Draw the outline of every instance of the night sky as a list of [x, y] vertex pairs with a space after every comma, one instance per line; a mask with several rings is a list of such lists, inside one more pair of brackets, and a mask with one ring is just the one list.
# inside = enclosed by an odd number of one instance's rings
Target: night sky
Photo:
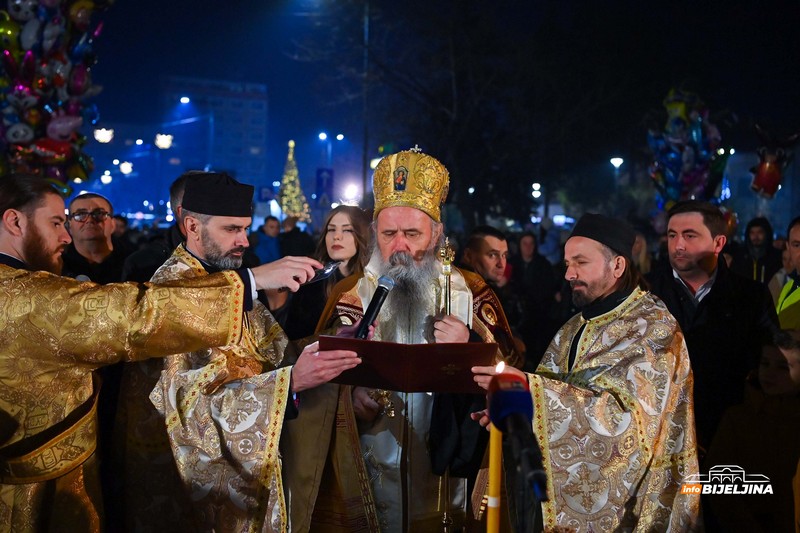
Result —
[[[499, 32], [541, 31], [546, 25], [558, 30], [559, 38], [552, 43], [568, 52], [571, 46], [591, 44], [602, 67], [619, 73], [619, 81], [630, 107], [616, 110], [620, 124], [609, 124], [609, 137], [646, 138], [642, 118], [648, 109], [659, 109], [669, 87], [682, 84], [698, 93], [712, 111], [730, 110], [740, 119], [741, 131], [722, 133], [752, 151], [757, 139], [749, 134], [750, 125], [757, 120], [783, 134], [800, 130], [800, 2], [642, 2], [636, 1], [602, 2], [603, 8], [586, 14], [577, 2], [563, 2], [462, 0], [486, 6], [488, 22]], [[284, 162], [286, 140], [296, 139], [301, 175], [308, 176], [319, 162], [317, 131], [342, 129], [346, 135], [357, 137], [359, 117], [352, 110], [329, 105], [325, 76], [328, 65], [296, 62], [290, 58], [293, 38], [313, 30], [314, 13], [327, 8], [331, 2], [304, 0], [281, 2], [258, 0], [232, 0], [224, 2], [201, 0], [119, 0], [97, 19], [104, 21], [104, 30], [95, 45], [100, 60], [94, 68], [94, 82], [105, 86], [97, 101], [102, 118], [112, 121], [160, 121], [157, 90], [160, 75], [178, 75], [266, 83], [270, 95], [269, 171], [279, 177]], [[417, 9], [422, 17], [426, 9], [437, 9], [438, 2], [392, 2], [392, 9]], [[376, 12], [385, 4], [372, 0]]]

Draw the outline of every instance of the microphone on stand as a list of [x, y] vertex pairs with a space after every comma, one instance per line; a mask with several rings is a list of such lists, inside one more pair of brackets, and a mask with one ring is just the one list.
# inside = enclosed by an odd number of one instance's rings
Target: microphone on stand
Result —
[[386, 276], [381, 276], [378, 280], [378, 285], [366, 310], [354, 338], [362, 339], [366, 339], [368, 335], [370, 325], [374, 323], [387, 296], [394, 286], [394, 280]]
[[499, 373], [492, 378], [488, 390], [488, 407], [490, 420], [503, 434], [511, 448], [513, 464], [528, 486], [532, 487], [535, 497], [540, 501], [548, 501], [547, 492], [546, 476], [542, 462], [542, 455], [532, 428], [533, 404], [527, 381], [522, 377], [508, 373]]

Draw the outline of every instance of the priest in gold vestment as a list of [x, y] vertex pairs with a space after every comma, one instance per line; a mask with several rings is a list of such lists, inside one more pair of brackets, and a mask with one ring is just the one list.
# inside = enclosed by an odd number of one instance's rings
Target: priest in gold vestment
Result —
[[[580, 219], [565, 247], [566, 278], [572, 286], [574, 303], [583, 310], [560, 329], [550, 344], [536, 373], [527, 375], [534, 404], [533, 431], [543, 452], [549, 500], [541, 505], [544, 530], [560, 526], [562, 531], [588, 532], [595, 531], [693, 531], [701, 528], [699, 495], [680, 494], [682, 480], [698, 472], [693, 415], [692, 375], [683, 335], [662, 301], [638, 287], [640, 278], [629, 260], [635, 233], [625, 223], [599, 215], [588, 214]], [[480, 384], [486, 385], [495, 371], [489, 366], [476, 368]]]
[[[93, 369], [120, 361], [131, 361], [217, 345], [237, 343], [242, 335], [242, 319], [251, 285], [250, 275], [231, 272], [156, 286], [129, 283], [100, 286], [54, 275], [61, 271], [61, 252], [71, 239], [65, 229], [65, 203], [50, 184], [38, 178], [12, 175], [0, 179], [0, 531], [101, 531], [103, 519], [96, 455], [96, 402], [100, 384], [93, 379]], [[258, 287], [271, 288], [285, 282], [285, 275], [261, 269], [252, 273]], [[308, 272], [298, 274], [304, 279], [313, 272], [309, 265]]]
[[[319, 351], [316, 343], [306, 346], [299, 356], [295, 356], [281, 327], [259, 300], [246, 315], [242, 336], [235, 342], [220, 343], [217, 347], [172, 355], [165, 360], [161, 376], [150, 397], [162, 419], [179, 474], [191, 503], [184, 529], [199, 531], [246, 531], [283, 532], [290, 528], [283, 490], [279, 442], [285, 419], [297, 416], [293, 394], [321, 384], [361, 362], [353, 351]], [[196, 175], [187, 183], [182, 206], [186, 239], [152, 277], [155, 282], [183, 279], [203, 279], [218, 270], [239, 268], [248, 242], [246, 231], [250, 224], [253, 187], [239, 183], [225, 174], [207, 173]], [[275, 262], [283, 265], [299, 259], [287, 257]], [[295, 362], [292, 366], [285, 366], [284, 356]]]
[[[466, 521], [468, 477], [474, 478], [480, 465], [486, 440], [479, 430], [472, 435], [462, 434], [466, 423], [468, 432], [478, 428], [468, 419], [470, 395], [441, 395], [370, 390], [360, 387], [328, 385], [300, 394], [300, 417], [286, 424], [284, 442], [286, 479], [293, 531], [388, 532], [411, 531], [441, 531], [444, 511], [452, 521], [451, 531], [462, 527]], [[372, 257], [361, 278], [349, 277], [336, 285], [317, 329], [359, 321], [374, 294], [379, 276], [387, 275], [396, 281], [378, 317], [374, 339], [407, 344], [454, 342], [498, 342], [497, 359], [521, 366], [505, 316], [496, 296], [479, 276], [454, 269], [451, 275], [451, 314], [443, 317], [445, 280], [437, 246], [443, 241], [439, 212], [450, 182], [446, 168], [432, 157], [414, 149], [387, 156], [379, 164], [374, 173], [375, 215]], [[439, 475], [449, 465], [449, 478]]]

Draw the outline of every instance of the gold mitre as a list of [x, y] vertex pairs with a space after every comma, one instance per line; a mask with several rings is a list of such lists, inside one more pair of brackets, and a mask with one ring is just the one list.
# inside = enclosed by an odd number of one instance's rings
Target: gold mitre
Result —
[[413, 149], [399, 152], [382, 158], [375, 170], [373, 177], [373, 189], [375, 201], [374, 218], [376, 219], [381, 210], [388, 207], [399, 206], [413, 207], [424, 212], [437, 222], [441, 222], [441, 207], [448, 194], [449, 184], [449, 173], [442, 163], [433, 157], [423, 153], [417, 147]]

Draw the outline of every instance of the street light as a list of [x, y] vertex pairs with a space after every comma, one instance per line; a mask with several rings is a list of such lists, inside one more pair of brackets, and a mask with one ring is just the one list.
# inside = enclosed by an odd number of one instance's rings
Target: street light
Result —
[[[326, 168], [332, 168], [332, 147], [333, 143], [329, 135], [325, 132], [320, 132], [317, 137], [322, 141], [326, 143]], [[341, 133], [336, 135], [335, 139], [338, 141], [344, 140], [345, 136]]]
[[358, 195], [358, 187], [355, 183], [350, 183], [345, 186], [344, 193], [344, 198], [345, 202], [349, 204], [349, 203], [354, 202]]
[[114, 129], [108, 128], [99, 128], [94, 130], [93, 134], [96, 141], [100, 143], [105, 144], [109, 143], [113, 140], [114, 136]]
[[619, 171], [619, 169], [624, 162], [623, 158], [619, 157], [614, 157], [610, 159], [611, 166], [612, 165], [615, 169], [615, 171]]
[[172, 146], [174, 137], [174, 135], [157, 133], [155, 137], [154, 143], [157, 148], [164, 150], [168, 149]]

